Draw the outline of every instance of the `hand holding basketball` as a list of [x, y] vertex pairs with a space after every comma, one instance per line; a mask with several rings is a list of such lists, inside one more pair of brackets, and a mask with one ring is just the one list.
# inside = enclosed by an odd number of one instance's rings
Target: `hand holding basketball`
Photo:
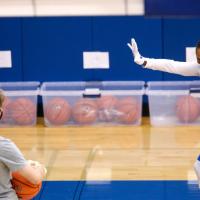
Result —
[[34, 168], [41, 168], [45, 171], [44, 172], [45, 177], [47, 173], [47, 170], [44, 165], [38, 162], [39, 161], [28, 160], [28, 163]]
[[11, 179], [12, 186], [16, 193], [19, 199], [24, 200], [30, 200], [37, 195], [40, 191], [42, 186], [42, 182], [37, 183], [39, 184], [34, 184], [29, 181], [25, 178], [19, 173], [18, 172], [14, 172], [13, 174], [12, 172], [12, 181]]

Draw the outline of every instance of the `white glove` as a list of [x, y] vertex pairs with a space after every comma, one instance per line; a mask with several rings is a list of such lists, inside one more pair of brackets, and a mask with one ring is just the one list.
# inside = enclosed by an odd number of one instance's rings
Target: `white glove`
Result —
[[139, 65], [143, 65], [145, 61], [145, 58], [141, 56], [138, 50], [137, 44], [134, 38], [131, 39], [131, 44], [129, 43], [127, 44], [131, 50], [133, 54], [134, 58], [134, 62], [138, 64]]

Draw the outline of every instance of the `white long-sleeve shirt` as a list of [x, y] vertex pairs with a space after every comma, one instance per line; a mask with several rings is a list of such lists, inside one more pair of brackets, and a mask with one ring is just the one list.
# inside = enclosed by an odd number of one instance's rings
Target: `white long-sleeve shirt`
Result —
[[147, 62], [147, 64], [143, 67], [146, 68], [154, 70], [157, 70], [170, 73], [177, 74], [185, 76], [200, 76], [200, 64], [199, 64], [196, 62], [181, 62], [172, 60], [164, 59], [159, 59], [145, 58], [145, 59]]

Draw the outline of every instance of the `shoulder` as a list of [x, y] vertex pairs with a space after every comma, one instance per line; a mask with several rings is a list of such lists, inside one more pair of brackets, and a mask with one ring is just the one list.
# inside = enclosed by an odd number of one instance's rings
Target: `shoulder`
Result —
[[13, 142], [9, 139], [5, 138], [1, 136], [0, 137], [0, 145], [4, 145], [10, 143], [11, 143]]
[[10, 140], [9, 139], [0, 137], [0, 161], [4, 163], [11, 171], [16, 171], [20, 169], [26, 165], [26, 161], [23, 155], [17, 146]]
[[13, 144], [13, 142], [11, 140], [0, 136], [0, 146], [4, 145]]
[[9, 139], [2, 137], [0, 137], [0, 146], [1, 152], [0, 150], [0, 155], [6, 155], [4, 154], [9, 152], [12, 153], [12, 152], [17, 150], [17, 148], [15, 144]]

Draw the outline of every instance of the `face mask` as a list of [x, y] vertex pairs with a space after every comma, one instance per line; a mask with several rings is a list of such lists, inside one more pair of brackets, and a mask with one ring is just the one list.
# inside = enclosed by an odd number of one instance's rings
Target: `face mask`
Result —
[[200, 57], [197, 57], [197, 61], [200, 65]]

